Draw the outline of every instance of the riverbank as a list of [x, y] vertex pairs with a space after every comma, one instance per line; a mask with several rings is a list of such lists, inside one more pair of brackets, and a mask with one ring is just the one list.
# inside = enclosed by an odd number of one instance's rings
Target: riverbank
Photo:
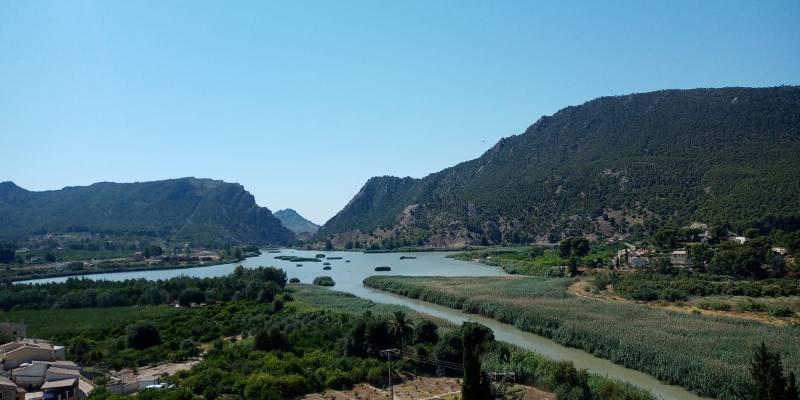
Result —
[[[282, 254], [313, 257], [318, 253], [324, 253], [328, 257], [343, 257], [343, 260], [331, 260], [332, 270], [323, 272], [322, 265], [306, 265], [298, 268], [295, 263], [274, 259], [275, 254], [266, 253], [246, 260], [240, 264], [248, 268], [266, 265], [278, 266], [285, 271], [289, 279], [297, 278], [304, 283], [310, 283], [320, 275], [330, 275], [336, 282], [335, 291], [344, 297], [357, 297], [374, 305], [356, 308], [359, 313], [369, 309], [374, 313], [376, 309], [403, 306], [429, 316], [458, 325], [466, 321], [475, 321], [490, 327], [498, 339], [555, 360], [571, 361], [578, 367], [650, 390], [660, 399], [671, 400], [698, 400], [697, 396], [680, 387], [665, 384], [650, 375], [624, 367], [594, 356], [588, 352], [563, 346], [550, 339], [520, 330], [511, 325], [477, 315], [372, 289], [362, 285], [362, 280], [370, 276], [398, 274], [421, 276], [469, 276], [487, 278], [507, 275], [500, 269], [476, 263], [460, 261], [445, 257], [450, 253], [406, 253], [417, 258], [400, 261], [397, 254], [366, 254], [358, 252], [346, 252], [304, 251], [285, 249]], [[119, 281], [129, 279], [163, 280], [182, 275], [205, 278], [225, 275], [233, 272], [237, 264], [228, 264], [212, 267], [205, 267], [189, 269], [110, 274], [90, 275], [87, 279]], [[374, 266], [391, 265], [394, 272], [380, 273], [374, 271]], [[327, 306], [334, 306], [334, 298], [325, 297], [320, 300]]]
[[576, 297], [566, 291], [572, 280], [520, 277], [464, 278], [383, 276], [367, 278], [364, 284], [370, 287], [489, 317], [551, 339], [566, 346], [580, 348], [621, 365], [651, 374], [665, 382], [682, 385], [704, 395], [722, 398], [736, 398], [747, 377], [747, 367], [752, 351], [761, 341], [780, 352], [787, 366], [796, 371], [800, 370], [800, 340], [794, 328], [773, 326], [738, 319], [683, 314], [632, 304], [617, 304]]

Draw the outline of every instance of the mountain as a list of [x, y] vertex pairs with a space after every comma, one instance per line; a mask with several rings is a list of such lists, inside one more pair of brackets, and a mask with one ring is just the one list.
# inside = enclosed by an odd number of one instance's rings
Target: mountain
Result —
[[736, 223], [773, 214], [800, 213], [800, 87], [672, 90], [599, 98], [577, 106], [571, 106], [538, 120], [520, 135], [504, 138], [480, 157], [419, 179], [383, 176], [370, 179], [338, 214], [325, 224], [317, 237], [340, 245], [350, 241], [396, 245], [419, 244], [454, 246], [463, 244], [555, 240], [565, 235], [610, 236], [643, 230], [649, 221]]
[[274, 216], [280, 220], [284, 226], [293, 232], [297, 235], [304, 234], [315, 234], [319, 229], [321, 227], [306, 219], [294, 210], [289, 208], [281, 210], [274, 213]]
[[268, 209], [257, 205], [252, 195], [239, 184], [207, 179], [183, 178], [170, 180], [135, 183], [118, 183], [102, 182], [83, 187], [66, 187], [60, 190], [36, 192], [24, 190], [11, 182], [0, 183], [0, 238], [17, 238], [34, 233], [61, 232], [73, 230], [115, 234], [143, 234], [179, 240], [188, 240], [197, 244], [248, 243], [289, 243], [294, 241], [294, 234], [283, 226]]

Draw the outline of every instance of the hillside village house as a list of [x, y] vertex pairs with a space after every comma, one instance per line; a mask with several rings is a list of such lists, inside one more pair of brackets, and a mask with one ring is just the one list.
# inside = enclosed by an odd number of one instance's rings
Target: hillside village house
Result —
[[0, 345], [0, 367], [4, 370], [10, 370], [18, 367], [26, 363], [31, 363], [34, 361], [53, 361], [64, 360], [65, 350], [63, 346], [57, 346], [47, 341], [35, 340], [20, 340]]
[[679, 267], [687, 266], [689, 263], [688, 252], [684, 248], [680, 250], [676, 250], [671, 253], [670, 257], [670, 261], [672, 265]]
[[[70, 400], [85, 398], [94, 389], [94, 385], [80, 374], [80, 367], [73, 362], [64, 360], [64, 350], [62, 346], [58, 346], [46, 341], [27, 339], [0, 345], [0, 363], [7, 378], [2, 382], [3, 390], [12, 394], [11, 388], [13, 384], [14, 393], [22, 393], [21, 399], [31, 400], [48, 399]], [[6, 397], [0, 397], [0, 400], [6, 400]]]
[[644, 268], [648, 267], [650, 264], [650, 259], [645, 256], [650, 251], [647, 249], [626, 248], [618, 251], [616, 258], [618, 260], [621, 267]]

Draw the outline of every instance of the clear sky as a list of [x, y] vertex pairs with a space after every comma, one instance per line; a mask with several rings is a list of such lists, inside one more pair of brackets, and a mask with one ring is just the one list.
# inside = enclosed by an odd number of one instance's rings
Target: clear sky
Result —
[[480, 155], [501, 137], [518, 134], [540, 117], [599, 96], [672, 88], [800, 84], [800, 1], [495, 1], [230, 1], [11, 1], [0, 1], [0, 180], [11, 180], [32, 191], [104, 181], [132, 182], [189, 176], [213, 178], [242, 183], [261, 205], [274, 210], [290, 207], [321, 224], [343, 207], [369, 177], [377, 175], [422, 176]]

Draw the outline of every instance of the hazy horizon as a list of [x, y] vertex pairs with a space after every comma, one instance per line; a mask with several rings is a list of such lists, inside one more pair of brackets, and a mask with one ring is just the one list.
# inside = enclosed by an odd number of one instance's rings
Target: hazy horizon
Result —
[[800, 2], [778, 1], [765, 4], [737, 1], [596, 4], [592, 3], [468, 2], [413, 2], [402, 4], [305, 2], [297, 4], [148, 2], [144, 3], [54, 2], [12, 2], [0, 4], [0, 42], [6, 59], [0, 64], [0, 144], [4, 149], [0, 181], [9, 180], [28, 190], [51, 190], [103, 181], [124, 182], [161, 180], [190, 176], [240, 183], [255, 196], [257, 203], [273, 211], [288, 208], [321, 225], [342, 208], [370, 177], [384, 175], [420, 177], [479, 156], [501, 138], [520, 133], [542, 116], [598, 97], [666, 89], [736, 86], [800, 85]]

